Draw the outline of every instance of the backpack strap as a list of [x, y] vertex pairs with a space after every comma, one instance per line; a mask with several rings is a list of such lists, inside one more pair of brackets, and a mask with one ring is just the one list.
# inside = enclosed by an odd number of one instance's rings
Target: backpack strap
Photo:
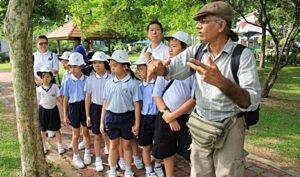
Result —
[[233, 51], [231, 59], [231, 70], [235, 81], [239, 86], [239, 80], [237, 76], [237, 73], [239, 68], [241, 55], [243, 51], [246, 47], [240, 44], [237, 44]]
[[164, 94], [172, 84], [174, 81], [175, 80], [171, 80], [167, 85], [163, 92], [162, 91], [162, 96], [161, 96], [162, 98]]
[[194, 58], [200, 61], [201, 61], [204, 54], [203, 50], [207, 43], [201, 43], [198, 49], [197, 50], [195, 55]]

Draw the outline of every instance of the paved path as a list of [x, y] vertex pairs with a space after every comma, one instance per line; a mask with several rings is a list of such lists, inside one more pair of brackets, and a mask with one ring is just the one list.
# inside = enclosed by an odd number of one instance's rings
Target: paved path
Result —
[[[55, 142], [55, 138], [50, 138], [48, 142], [49, 142], [51, 149], [47, 156], [47, 160], [55, 163], [60, 166], [61, 170], [65, 172], [67, 176], [71, 176], [74, 177], [79, 176], [90, 177], [94, 176], [102, 177], [107, 176], [108, 166], [107, 159], [108, 157], [102, 151], [101, 157], [104, 163], [105, 167], [105, 171], [101, 173], [97, 173], [94, 169], [94, 163], [85, 168], [80, 170], [76, 169], [71, 166], [72, 160], [72, 151], [68, 150], [65, 154], [61, 156], [57, 155]], [[250, 154], [246, 159], [246, 168], [245, 177], [291, 177], [293, 176], [300, 177], [300, 172], [292, 171], [294, 170], [284, 169], [275, 163], [254, 155]], [[11, 82], [12, 75], [8, 72], [4, 72], [0, 71], [0, 97], [5, 98], [6, 104], [11, 111], [15, 113], [13, 90]], [[190, 173], [190, 166], [185, 160], [178, 156], [176, 157], [175, 170], [175, 177], [188, 177]], [[69, 126], [62, 125], [62, 136], [65, 147], [67, 150], [67, 146], [70, 142], [71, 138], [71, 127]], [[144, 177], [144, 170], [137, 170], [133, 165], [132, 167], [136, 177]], [[119, 176], [123, 176], [123, 171], [118, 171]], [[105, 145], [101, 144], [102, 150]], [[84, 151], [81, 151], [82, 158]], [[92, 147], [93, 150], [93, 144]]]

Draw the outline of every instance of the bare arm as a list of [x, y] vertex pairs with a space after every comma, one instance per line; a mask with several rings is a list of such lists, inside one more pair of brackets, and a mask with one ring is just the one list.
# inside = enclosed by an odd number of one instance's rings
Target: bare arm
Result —
[[86, 116], [87, 126], [90, 127], [91, 122], [90, 111], [91, 99], [91, 95], [90, 93], [86, 93], [85, 102]]
[[105, 119], [106, 111], [106, 107], [107, 101], [105, 100], [103, 100], [102, 110], [101, 115], [100, 129], [101, 133], [105, 133], [104, 128]]
[[64, 96], [63, 99], [63, 111], [64, 117], [64, 121], [67, 125], [69, 123], [68, 114], [68, 110], [67, 112], [68, 108], [68, 97]]
[[194, 98], [191, 98], [188, 100], [177, 109], [173, 112], [171, 112], [168, 110], [164, 112], [163, 116], [162, 116], [164, 120], [168, 123], [171, 122], [171, 121], [176, 119], [182, 115], [188, 113], [196, 104], [196, 100], [195, 102]]
[[157, 96], [153, 96], [153, 100], [155, 101], [157, 107], [160, 112], [163, 112], [166, 107], [166, 105], [162, 98], [163, 97]]
[[135, 120], [135, 123], [132, 129], [132, 130], [134, 134], [135, 135], [137, 136], [139, 132], [140, 123], [141, 117], [141, 108], [140, 101], [138, 101], [134, 102]]

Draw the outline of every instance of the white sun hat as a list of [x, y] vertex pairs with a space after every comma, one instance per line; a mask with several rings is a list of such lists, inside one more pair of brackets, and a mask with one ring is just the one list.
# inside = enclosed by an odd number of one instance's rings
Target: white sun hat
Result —
[[181, 31], [179, 31], [175, 33], [171, 36], [174, 38], [188, 45], [189, 46], [193, 45], [192, 44], [192, 40], [189, 34], [185, 32]]
[[137, 65], [142, 65], [146, 64], [146, 60], [143, 54], [141, 54], [138, 59], [134, 64]]
[[41, 73], [50, 73], [51, 76], [53, 76], [52, 72], [52, 68], [49, 66], [44, 65], [44, 66], [41, 67], [39, 71], [37, 71], [37, 75], [40, 76]]
[[129, 58], [127, 52], [124, 50], [117, 50], [113, 52], [112, 56], [107, 59], [110, 60], [114, 60], [119, 63], [126, 63], [130, 64]]
[[78, 66], [85, 65], [85, 62], [84, 62], [82, 54], [78, 53], [79, 52], [75, 52], [70, 55], [68, 65], [73, 65]]
[[108, 57], [107, 56], [104, 52], [100, 51], [98, 51], [94, 53], [91, 60], [89, 61], [103, 61], [101, 62], [107, 61]]
[[59, 58], [65, 60], [69, 60], [69, 58], [72, 52], [67, 51], [63, 53]]

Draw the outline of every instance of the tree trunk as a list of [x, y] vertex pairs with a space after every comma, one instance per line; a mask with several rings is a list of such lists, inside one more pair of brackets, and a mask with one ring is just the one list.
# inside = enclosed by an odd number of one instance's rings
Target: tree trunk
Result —
[[4, 22], [4, 33], [9, 45], [10, 53], [10, 57], [12, 65], [13, 81], [14, 92], [16, 111], [16, 116], [18, 133], [18, 137], [20, 145], [21, 162], [22, 170], [22, 175], [26, 177], [41, 177], [48, 176], [47, 164], [44, 157], [43, 152], [41, 137], [39, 130], [39, 123], [38, 119], [36, 95], [34, 82], [32, 54], [32, 11], [34, 4], [34, 0], [10, 0]]
[[265, 98], [269, 97], [269, 93], [271, 89], [276, 81], [278, 76], [278, 74], [281, 69], [280, 67], [274, 65], [274, 66], [270, 72], [269, 72], [267, 77], [265, 78], [262, 90], [261, 97], [264, 98]]
[[262, 37], [261, 48], [260, 63], [259, 67], [262, 68], [266, 67], [264, 66], [265, 64], [265, 58], [266, 42], [266, 24], [262, 19], [261, 23], [262, 27]]

